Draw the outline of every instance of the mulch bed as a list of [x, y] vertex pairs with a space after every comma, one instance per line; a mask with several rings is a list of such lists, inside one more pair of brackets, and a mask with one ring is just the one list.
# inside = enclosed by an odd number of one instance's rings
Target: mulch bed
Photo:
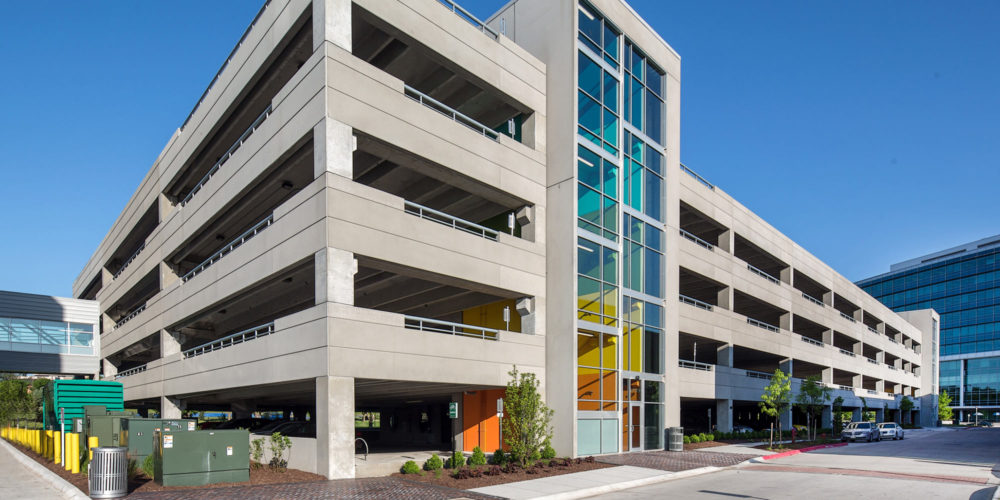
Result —
[[[591, 456], [584, 459], [569, 459], [569, 465], [563, 465], [563, 459], [554, 459], [545, 464], [546, 460], [539, 460], [541, 466], [531, 467], [527, 469], [516, 468], [511, 472], [502, 472], [497, 475], [487, 475], [493, 465], [479, 466], [480, 476], [458, 479], [452, 476], [452, 470], [448, 469], [440, 470], [438, 475], [430, 471], [422, 471], [422, 475], [395, 473], [391, 477], [412, 481], [426, 483], [458, 489], [469, 489], [541, 478], [610, 467], [615, 465], [593, 461]], [[474, 471], [475, 468], [464, 467]]]
[[839, 443], [839, 440], [828, 440], [804, 441], [797, 441], [794, 443], [786, 443], [779, 445], [775, 448], [771, 448], [766, 444], [756, 446], [753, 448], [769, 451], [780, 452], [800, 449], [823, 444]]
[[707, 442], [693, 443], [687, 443], [683, 445], [684, 451], [690, 451], [699, 449], [716, 447], [720, 446], [724, 446], [731, 443], [726, 442], [714, 441], [705, 441]]
[[[296, 483], [315, 481], [326, 481], [326, 477], [294, 469], [287, 469], [283, 472], [272, 470], [266, 467], [257, 469], [251, 468], [250, 473], [250, 481], [241, 483], [221, 483], [199, 486], [183, 486], [165, 487], [159, 485], [141, 473], [134, 480], [129, 482], [129, 493], [137, 493], [159, 491], [168, 491], [192, 489], [217, 488], [265, 484]], [[65, 469], [61, 464], [57, 465], [43, 457], [35, 453], [30, 449], [8, 441], [8, 443], [14, 446], [25, 455], [33, 459], [75, 486], [86, 495], [89, 491], [88, 478], [84, 470], [75, 475]]]

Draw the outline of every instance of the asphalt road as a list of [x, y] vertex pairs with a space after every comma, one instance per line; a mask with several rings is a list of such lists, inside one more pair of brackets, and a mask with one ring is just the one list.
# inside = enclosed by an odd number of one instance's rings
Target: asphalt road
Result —
[[905, 440], [876, 443], [859, 443], [771, 460], [758, 464], [744, 464], [718, 472], [646, 486], [595, 497], [603, 499], [686, 498], [723, 500], [728, 499], [821, 499], [838, 497], [856, 499], [897, 498], [930, 499], [991, 499], [1000, 481], [1000, 428], [939, 431], [908, 431]]

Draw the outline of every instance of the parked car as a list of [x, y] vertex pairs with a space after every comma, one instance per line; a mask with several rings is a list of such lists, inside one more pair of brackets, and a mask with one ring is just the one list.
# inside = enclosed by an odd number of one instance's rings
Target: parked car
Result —
[[258, 418], [236, 418], [221, 423], [211, 428], [218, 429], [246, 429], [252, 432], [257, 430], [266, 425], [271, 425], [274, 421]]
[[736, 433], [749, 433], [754, 432], [754, 429], [744, 425], [734, 425], [733, 428], [733, 432]]
[[885, 422], [877, 424], [877, 425], [880, 438], [890, 438], [894, 440], [899, 439], [904, 439], [904, 430], [897, 424], [893, 422]]
[[986, 420], [983, 420], [978, 423], [978, 426], [983, 427], [992, 427], [992, 423], [991, 422]]
[[316, 427], [315, 422], [309, 421], [289, 421], [274, 427], [268, 431], [262, 432], [255, 432], [255, 434], [264, 434], [269, 435], [276, 432], [289, 437], [307, 437], [316, 438]]
[[864, 440], [868, 442], [875, 440], [880, 440], [881, 436], [874, 424], [867, 422], [852, 422], [845, 427], [841, 434], [841, 441], [851, 441]]

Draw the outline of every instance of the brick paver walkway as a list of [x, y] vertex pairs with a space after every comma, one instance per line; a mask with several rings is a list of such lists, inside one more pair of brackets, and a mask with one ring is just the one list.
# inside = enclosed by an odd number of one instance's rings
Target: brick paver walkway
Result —
[[674, 472], [710, 466], [721, 467], [732, 466], [755, 457], [758, 455], [749, 455], [700, 451], [669, 452], [665, 451], [653, 451], [649, 452], [629, 453], [598, 457], [598, 461], [611, 464], [636, 466]]
[[495, 497], [445, 487], [387, 477], [385, 478], [353, 479], [311, 482], [262, 485], [220, 488], [193, 489], [132, 494], [126, 498], [130, 500], [170, 500], [209, 499], [218, 500], [227, 499], [240, 500], [263, 499], [286, 500], [325, 499], [367, 499], [400, 498], [420, 500], [429, 499], [436, 500], [465, 498], [472, 499], [495, 499]]

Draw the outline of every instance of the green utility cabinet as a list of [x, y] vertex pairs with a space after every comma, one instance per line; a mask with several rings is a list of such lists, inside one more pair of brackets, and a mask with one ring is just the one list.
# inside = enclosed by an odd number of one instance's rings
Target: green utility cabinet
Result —
[[153, 454], [154, 442], [154, 432], [159, 431], [187, 432], [197, 430], [197, 422], [193, 419], [164, 419], [142, 418], [129, 418], [122, 421], [122, 431], [127, 434], [128, 456], [141, 464], [146, 456]]
[[163, 486], [192, 486], [226, 482], [249, 482], [249, 430], [203, 430], [201, 431], [182, 432], [164, 431], [154, 432], [154, 473], [156, 483]]
[[118, 415], [88, 415], [87, 422], [86, 436], [91, 437], [97, 437], [99, 446], [103, 447], [110, 446], [116, 447], [128, 445], [127, 424], [128, 416]]
[[[95, 407], [91, 411], [98, 411], [97, 407], [103, 406], [107, 412], [124, 411], [123, 385], [119, 382], [92, 380], [73, 380], [57, 380], [45, 386], [44, 393], [44, 402], [43, 423], [47, 429], [60, 430], [60, 425], [64, 423], [68, 432], [74, 418], [83, 418], [87, 416], [85, 408], [89, 406]], [[59, 422], [60, 410], [63, 410], [64, 422]]]

